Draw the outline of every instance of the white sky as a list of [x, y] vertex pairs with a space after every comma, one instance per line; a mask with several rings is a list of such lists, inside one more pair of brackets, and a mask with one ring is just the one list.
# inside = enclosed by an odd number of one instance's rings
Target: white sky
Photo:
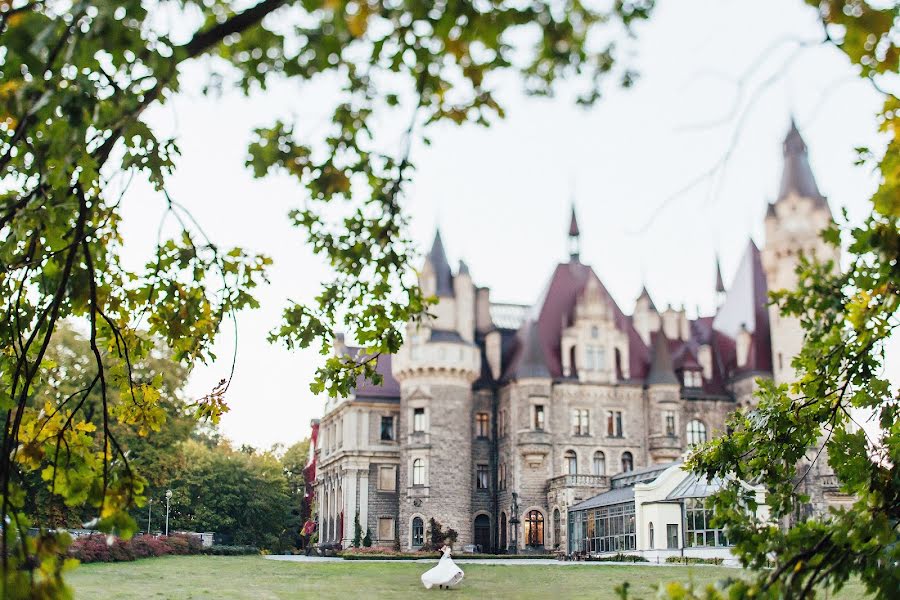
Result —
[[[867, 170], [853, 166], [856, 146], [880, 147], [873, 117], [881, 101], [856, 75], [840, 51], [816, 45], [797, 51], [797, 42], [820, 38], [814, 11], [799, 0], [661, 0], [652, 21], [641, 28], [635, 56], [642, 78], [633, 90], [613, 90], [591, 110], [580, 109], [566, 92], [553, 99], [527, 98], [515, 77], [502, 77], [498, 85], [508, 118], [489, 129], [470, 126], [432, 129], [430, 147], [417, 145], [412, 156], [418, 170], [407, 194], [413, 234], [426, 251], [439, 221], [450, 260], [465, 259], [477, 285], [490, 287], [493, 300], [533, 303], [557, 262], [566, 258], [565, 236], [571, 198], [575, 197], [582, 236], [582, 261], [592, 265], [627, 314], [644, 280], [659, 308], [670, 302], [709, 314], [713, 306], [714, 254], [720, 254], [727, 287], [749, 237], [762, 246], [764, 208], [777, 192], [781, 169], [781, 145], [792, 111], [806, 140], [819, 186], [836, 213], [845, 206], [854, 222], [865, 216], [876, 181]], [[313, 397], [307, 386], [321, 357], [314, 351], [292, 352], [266, 342], [266, 334], [278, 324], [287, 299], [309, 301], [328, 271], [305, 246], [303, 233], [289, 226], [286, 213], [303, 202], [305, 190], [284, 176], [255, 180], [243, 165], [251, 130], [286, 115], [297, 115], [310, 135], [322, 134], [334, 97], [325, 87], [282, 84], [248, 98], [230, 93], [216, 100], [201, 96], [202, 70], [190, 69], [182, 80], [185, 92], [148, 115], [159, 136], [176, 135], [183, 154], [167, 188], [174, 199], [188, 207], [218, 245], [241, 245], [272, 256], [271, 284], [257, 291], [262, 308], [239, 315], [238, 363], [220, 430], [236, 443], [267, 447], [277, 442], [289, 444], [308, 435], [309, 420], [321, 415], [324, 398]], [[148, 186], [136, 182], [123, 201], [127, 261], [142, 265], [151, 254], [165, 201]], [[219, 361], [194, 370], [188, 392], [198, 397], [229, 372], [234, 337], [226, 329], [217, 345]], [[660, 205], [721, 160], [732, 149], [717, 182], [713, 177]], [[768, 57], [742, 87], [737, 82], [763, 54]], [[900, 383], [900, 361], [893, 360], [889, 377]], [[894, 339], [889, 356], [900, 357], [900, 341]], [[649, 216], [658, 213], [654, 223], [641, 231]], [[396, 146], [395, 139], [384, 135], [386, 147]]]

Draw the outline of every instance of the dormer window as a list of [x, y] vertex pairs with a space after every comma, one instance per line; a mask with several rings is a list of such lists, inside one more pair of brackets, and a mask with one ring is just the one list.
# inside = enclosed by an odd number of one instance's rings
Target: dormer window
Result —
[[588, 345], [585, 351], [586, 357], [585, 364], [586, 370], [597, 371], [603, 370], [605, 366], [605, 348], [601, 346]]
[[702, 375], [700, 371], [692, 370], [685, 370], [683, 373], [683, 379], [684, 387], [689, 388], [698, 388], [702, 387], [703, 383]]

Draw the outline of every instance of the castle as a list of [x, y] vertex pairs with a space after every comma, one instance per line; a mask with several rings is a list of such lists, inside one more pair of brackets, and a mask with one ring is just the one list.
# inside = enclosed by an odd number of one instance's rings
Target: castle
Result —
[[[751, 403], [757, 377], [792, 380], [791, 358], [799, 351], [803, 336], [797, 320], [782, 318], [767, 302], [767, 291], [793, 287], [800, 253], [836, 260], [836, 251], [822, 242], [818, 234], [833, 220], [828, 203], [817, 187], [800, 133], [793, 122], [783, 144], [784, 164], [778, 199], [767, 207], [763, 250], [750, 241], [727, 292], [718, 265], [715, 286], [719, 299], [716, 314], [690, 319], [682, 308], [658, 310], [645, 287], [628, 315], [616, 304], [592, 268], [579, 260], [580, 231], [573, 207], [569, 232], [570, 258], [556, 267], [539, 299], [530, 307], [492, 302], [489, 288], [476, 285], [464, 262], [453, 271], [438, 232], [419, 279], [425, 295], [438, 297], [432, 319], [410, 329], [399, 353], [377, 359], [382, 385], [360, 381], [352, 396], [328, 400], [319, 428], [316, 489], [319, 541], [350, 544], [356, 517], [375, 545], [414, 549], [424, 544], [430, 518], [459, 532], [458, 545], [476, 544], [484, 550], [566, 549], [571, 508], [601, 494], [614, 497], [627, 481], [649, 481], [692, 446], [720, 433], [730, 412]], [[820, 510], [838, 497], [836, 483], [822, 460], [804, 483], [813, 498], [811, 510]], [[357, 353], [339, 339], [337, 352]]]

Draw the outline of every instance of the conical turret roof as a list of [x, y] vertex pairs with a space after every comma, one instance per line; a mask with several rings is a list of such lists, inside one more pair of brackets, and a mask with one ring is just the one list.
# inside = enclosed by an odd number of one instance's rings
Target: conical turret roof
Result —
[[650, 368], [646, 380], [647, 385], [674, 384], [679, 384], [680, 382], [674, 371], [672, 357], [668, 345], [668, 341], [663, 331], [661, 330], [654, 334], [652, 342], [652, 356]]
[[454, 295], [453, 288], [453, 278], [452, 273], [441, 238], [440, 229], [436, 230], [432, 247], [428, 255], [428, 258], [434, 271], [436, 280], [436, 295], [439, 297], [451, 297]]
[[792, 118], [790, 128], [783, 143], [783, 151], [784, 161], [783, 170], [778, 197], [779, 201], [793, 193], [799, 196], [809, 198], [819, 204], [828, 207], [824, 196], [820, 193], [808, 160], [808, 148]]

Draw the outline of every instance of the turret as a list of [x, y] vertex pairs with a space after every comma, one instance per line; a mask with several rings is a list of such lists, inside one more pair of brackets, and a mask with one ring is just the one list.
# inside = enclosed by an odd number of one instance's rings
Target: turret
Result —
[[[824, 243], [819, 234], [832, 222], [832, 215], [826, 198], [820, 192], [809, 163], [807, 146], [793, 120], [783, 143], [783, 170], [776, 201], [768, 205], [765, 220], [766, 242], [761, 256], [769, 291], [792, 289], [797, 285], [796, 270], [801, 254], [821, 261], [838, 260], [838, 249]], [[770, 307], [774, 379], [777, 383], [793, 381], [794, 373], [790, 366], [791, 358], [799, 352], [803, 339], [802, 330], [797, 319], [781, 317], [777, 307]]]
[[651, 333], [660, 330], [660, 317], [645, 285], [636, 301], [633, 316], [633, 325], [644, 343], [649, 346], [651, 339]]

